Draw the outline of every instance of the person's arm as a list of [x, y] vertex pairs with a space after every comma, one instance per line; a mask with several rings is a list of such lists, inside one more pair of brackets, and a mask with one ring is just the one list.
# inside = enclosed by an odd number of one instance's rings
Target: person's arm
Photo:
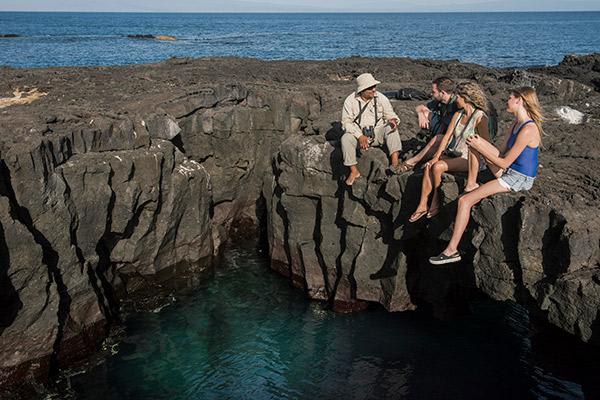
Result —
[[457, 123], [458, 119], [462, 117], [461, 112], [456, 112], [453, 116], [449, 125], [442, 139], [436, 152], [432, 158], [430, 162], [432, 164], [439, 160], [442, 154], [454, 133], [454, 129]]
[[358, 139], [362, 135], [362, 131], [358, 125], [354, 121], [357, 115], [356, 109], [353, 104], [354, 96], [349, 96], [345, 101], [343, 106], [342, 113], [342, 121], [341, 119], [342, 126], [346, 133], [350, 133]]
[[481, 113], [478, 120], [476, 123], [475, 131], [477, 135], [478, 135], [484, 139], [489, 142], [490, 141], [489, 128], [489, 120], [486, 114], [485, 113]]
[[523, 127], [511, 149], [510, 148], [504, 156], [493, 153], [487, 146], [481, 146], [480, 140], [481, 141], [485, 140], [477, 135], [467, 139], [467, 144], [476, 150], [488, 160], [500, 168], [505, 169], [509, 168], [526, 147], [530, 144], [535, 145], [539, 145], [539, 133], [536, 126], [527, 126]]
[[505, 138], [502, 145], [498, 147], [501, 156], [502, 154], [502, 157], [507, 150], [507, 148], [508, 142], [515, 127], [517, 123], [516, 121], [512, 126], [509, 133]]
[[386, 122], [390, 124], [391, 127], [395, 129], [398, 126], [399, 118], [395, 112], [389, 100], [386, 96], [382, 94], [378, 94], [378, 98], [381, 103], [383, 111], [383, 117]]
[[491, 143], [491, 139], [487, 139], [490, 143], [490, 144], [498, 149], [500, 156], [503, 156], [507, 149], [508, 142], [510, 138], [514, 128], [516, 125], [516, 121], [512, 126], [510, 130], [508, 135], [506, 135], [502, 142], [502, 144], [498, 146], [496, 146]]
[[419, 127], [422, 129], [429, 129], [432, 113], [430, 109], [427, 105], [423, 104], [420, 104], [422, 105], [418, 105], [415, 109], [415, 113], [416, 112], [418, 117]]

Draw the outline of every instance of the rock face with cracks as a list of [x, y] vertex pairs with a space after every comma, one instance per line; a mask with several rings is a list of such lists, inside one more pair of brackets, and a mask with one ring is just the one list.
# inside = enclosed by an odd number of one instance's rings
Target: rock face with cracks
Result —
[[469, 261], [449, 267], [428, 266], [427, 257], [438, 253], [450, 237], [457, 198], [466, 177], [447, 175], [442, 186], [443, 209], [437, 218], [410, 224], [407, 219], [416, 207], [422, 175], [418, 173], [386, 176], [388, 164], [385, 153], [375, 148], [363, 153], [358, 165], [363, 175], [351, 188], [345, 187], [339, 166], [341, 153], [337, 143], [327, 142], [324, 138], [295, 136], [285, 141], [276, 159], [276, 174], [264, 190], [269, 196], [269, 239], [271, 256], [278, 270], [289, 276], [313, 298], [330, 300], [341, 309], [362, 308], [364, 302], [378, 302], [390, 311], [412, 310], [419, 305], [429, 305], [442, 314], [447, 311], [444, 307], [462, 291], [477, 287], [494, 299], [517, 301], [553, 324], [577, 336], [584, 341], [597, 343], [600, 293], [597, 211], [592, 209], [570, 210], [545, 203], [541, 188], [534, 189], [530, 196], [522, 194], [503, 194], [484, 200], [474, 208], [472, 222], [463, 240], [463, 248]]
[[[600, 97], [594, 84], [598, 78], [595, 56], [567, 59], [555, 68], [528, 70], [500, 70], [456, 62], [398, 59], [372, 60], [357, 58], [319, 62], [268, 62], [239, 59], [171, 60], [155, 65], [107, 68], [30, 70], [2, 69], [0, 97], [8, 97], [19, 88], [36, 88], [45, 95], [29, 103], [9, 105], [0, 111], [0, 342], [0, 384], [4, 387], [24, 377], [42, 377], [97, 349], [109, 330], [122, 319], [122, 307], [130, 302], [152, 307], [148, 292], [161, 296], [200, 280], [213, 264], [221, 243], [234, 231], [265, 224], [272, 266], [315, 299], [330, 301], [337, 310], [359, 310], [374, 302], [393, 312], [425, 307], [442, 316], [452, 311], [452, 305], [477, 288], [495, 299], [517, 301], [544, 319], [587, 342], [598, 343], [600, 327], [600, 232], [597, 227], [600, 192]], [[500, 195], [478, 204], [462, 244], [467, 260], [457, 268], [432, 268], [426, 258], [440, 250], [449, 236], [463, 176], [446, 175], [442, 187], [444, 206], [436, 220], [409, 225], [406, 221], [416, 206], [420, 173], [388, 176], [386, 153], [375, 148], [361, 154], [359, 166], [364, 176], [350, 190], [343, 185], [344, 170], [339, 149], [341, 103], [354, 88], [352, 78], [363, 72], [374, 72], [384, 91], [407, 87], [428, 93], [431, 79], [441, 75], [478, 81], [501, 111], [509, 87], [534, 84], [547, 111], [566, 106], [586, 114], [581, 124], [571, 125], [548, 112], [540, 178], [530, 193]], [[426, 140], [417, 127], [413, 109], [420, 101], [392, 101], [400, 119], [405, 158]], [[510, 117], [500, 111], [501, 133], [511, 125]]]
[[[127, 126], [108, 135], [99, 127], [95, 143], [89, 142], [85, 133], [25, 142], [8, 150], [4, 160], [1, 222], [5, 246], [2, 255], [8, 266], [3, 272], [3, 304], [10, 313], [3, 318], [1, 357], [2, 379], [7, 380], [56, 366], [60, 360], [94, 348], [107, 332], [109, 323], [118, 319], [118, 303], [124, 296], [140, 287], [139, 281], [182, 264], [189, 264], [192, 269], [205, 269], [210, 265], [214, 252], [209, 214], [210, 196], [209, 176], [201, 165], [188, 159], [170, 142], [155, 139], [141, 147], [136, 144], [135, 131]], [[109, 143], [115, 137], [123, 140], [120, 147]]]

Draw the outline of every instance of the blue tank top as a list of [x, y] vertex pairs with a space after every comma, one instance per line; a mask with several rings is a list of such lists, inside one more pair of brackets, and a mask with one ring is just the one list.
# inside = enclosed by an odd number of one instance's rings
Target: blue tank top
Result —
[[[527, 145], [511, 165], [510, 168], [524, 175], [536, 178], [538, 166], [538, 153], [539, 147], [532, 148]], [[528, 120], [522, 124], [516, 132], [514, 130], [515, 126], [507, 143], [507, 150], [512, 148], [516, 140], [518, 135], [524, 126], [530, 123], [534, 123], [534, 120]]]

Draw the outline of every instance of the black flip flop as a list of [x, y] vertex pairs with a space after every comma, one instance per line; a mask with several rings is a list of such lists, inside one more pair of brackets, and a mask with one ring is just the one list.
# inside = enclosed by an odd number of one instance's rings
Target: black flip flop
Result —
[[458, 262], [461, 261], [461, 256], [459, 252], [455, 252], [454, 254], [448, 256], [442, 253], [441, 253], [437, 256], [431, 257], [429, 258], [429, 262], [434, 265], [441, 265]]

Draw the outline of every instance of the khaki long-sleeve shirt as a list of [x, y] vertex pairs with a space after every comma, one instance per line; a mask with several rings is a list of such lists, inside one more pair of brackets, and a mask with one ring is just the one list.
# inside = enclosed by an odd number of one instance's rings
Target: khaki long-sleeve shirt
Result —
[[360, 120], [360, 126], [354, 121], [360, 112], [360, 109], [364, 107], [367, 102], [362, 99], [359, 94], [353, 93], [345, 99], [342, 112], [342, 126], [344, 130], [358, 138], [362, 135], [362, 128], [371, 126], [376, 127], [384, 125], [391, 119], [399, 119], [394, 111], [388, 98], [380, 92], [376, 92], [377, 102], [377, 117], [379, 119], [375, 125], [375, 116], [374, 99], [371, 99], [365, 110], [362, 114]]

